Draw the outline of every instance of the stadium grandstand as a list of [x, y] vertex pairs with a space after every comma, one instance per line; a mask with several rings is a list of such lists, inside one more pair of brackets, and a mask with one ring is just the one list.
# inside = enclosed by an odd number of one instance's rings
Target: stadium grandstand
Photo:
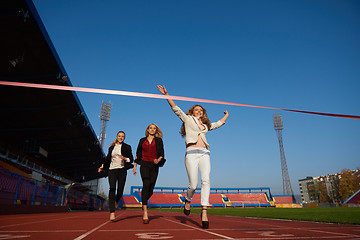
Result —
[[[0, 92], [2, 99], [0, 104], [2, 112], [0, 134], [0, 214], [47, 212], [59, 212], [73, 210], [108, 210], [107, 201], [103, 198], [97, 195], [97, 183], [99, 178], [105, 177], [105, 173], [98, 174], [97, 169], [105, 156], [97, 137], [75, 92], [6, 86], [0, 86]], [[0, 39], [2, 53], [0, 57], [0, 81], [32, 83], [65, 86], [72, 86], [70, 79], [31, 0], [4, 0], [0, 11], [2, 16], [1, 29], [4, 37]], [[210, 203], [212, 207], [271, 207], [283, 204], [294, 204], [294, 196], [272, 196], [269, 188], [211, 188]], [[149, 207], [183, 207], [187, 188], [169, 187], [157, 187], [149, 202]], [[142, 187], [132, 186], [130, 195], [124, 195], [119, 207], [141, 207], [141, 193]], [[200, 207], [200, 189], [196, 189], [191, 206]]]
[[360, 189], [356, 192], [345, 201], [344, 200], [344, 205], [351, 207], [359, 207], [360, 205]]
[[296, 201], [294, 195], [273, 195], [273, 203], [275, 207], [280, 208], [301, 208], [301, 205], [296, 203]]
[[[270, 207], [274, 206], [270, 188], [211, 188], [209, 202], [210, 200], [211, 207]], [[149, 200], [148, 207], [171, 207], [169, 208], [183, 207], [185, 200], [186, 192], [187, 188], [171, 187], [155, 187], [153, 195]], [[141, 196], [142, 186], [132, 186], [130, 195], [123, 196], [123, 203], [122, 207], [137, 207], [141, 206]], [[191, 203], [193, 207], [201, 207], [200, 200], [200, 188], [197, 188], [194, 195]]]
[[[7, 86], [0, 86], [0, 93], [2, 99], [1, 103], [0, 134], [0, 196], [1, 212], [32, 211], [62, 211], [70, 209], [95, 209], [102, 208], [104, 204], [104, 199], [97, 196], [97, 179], [104, 176], [97, 173], [97, 169], [104, 154], [94, 131], [75, 92], [38, 89]], [[1, 6], [1, 26], [2, 30], [0, 64], [1, 73], [0, 77], [1, 81], [44, 84], [66, 86], [73, 86], [48, 35], [44, 26], [31, 0], [3, 0]]]

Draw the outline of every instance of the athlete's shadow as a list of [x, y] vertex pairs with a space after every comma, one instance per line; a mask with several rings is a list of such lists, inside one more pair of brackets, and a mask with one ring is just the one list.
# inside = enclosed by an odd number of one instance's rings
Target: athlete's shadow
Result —
[[137, 218], [140, 218], [141, 220], [142, 216], [142, 215], [131, 215], [133, 216], [129, 216], [117, 218], [111, 222], [117, 222], [121, 221], [126, 220]]
[[[125, 220], [134, 219], [136, 218], [140, 220], [138, 221], [142, 221], [142, 219], [143, 215], [131, 215], [133, 216], [129, 216], [117, 218], [113, 221], [111, 222], [119, 222]], [[149, 221], [154, 220], [160, 218], [164, 217], [163, 216], [157, 215], [153, 216], [149, 216]]]
[[164, 217], [160, 215], [157, 215], [153, 216], [149, 216], [149, 221], [150, 221], [157, 219], [162, 218]]
[[193, 219], [183, 216], [174, 216], [174, 218], [178, 220], [182, 223], [185, 224], [189, 223], [189, 222], [194, 224], [200, 227], [202, 227], [199, 222], [193, 220]]

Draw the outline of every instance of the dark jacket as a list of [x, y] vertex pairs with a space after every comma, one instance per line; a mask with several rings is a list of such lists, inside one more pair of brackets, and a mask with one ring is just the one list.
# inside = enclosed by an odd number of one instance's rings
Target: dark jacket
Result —
[[[125, 162], [125, 164], [124, 168], [127, 170], [131, 168], [133, 168], [133, 164], [132, 164], [134, 160], [132, 152], [131, 146], [123, 142], [121, 148], [121, 152], [123, 156], [129, 158], [130, 160], [130, 162]], [[110, 166], [112, 154], [113, 148], [114, 150], [115, 145], [109, 147], [109, 150], [107, 156], [104, 160], [103, 165], [104, 163], [104, 170], [108, 170]]]
[[[163, 142], [161, 138], [156, 137], [154, 138], [156, 147], [157, 157], [158, 159], [161, 155], [163, 157], [161, 161], [157, 164], [157, 166], [162, 167], [166, 161], [164, 157], [164, 149]], [[137, 148], [136, 155], [135, 163], [141, 165], [142, 159], [142, 146], [145, 141], [148, 138], [146, 137], [139, 139], [139, 143]]]

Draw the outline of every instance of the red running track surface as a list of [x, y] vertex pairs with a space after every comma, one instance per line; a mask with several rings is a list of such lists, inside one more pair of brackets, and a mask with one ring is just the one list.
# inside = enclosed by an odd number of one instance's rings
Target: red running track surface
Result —
[[85, 239], [180, 239], [184, 240], [191, 239], [236, 239], [249, 240], [272, 239], [360, 239], [360, 226], [356, 225], [346, 225], [280, 220], [209, 215], [210, 225], [210, 229], [205, 230], [200, 227], [201, 222], [199, 214], [191, 214], [188, 217], [181, 213], [175, 213], [156, 211], [149, 211], [150, 224], [144, 225], [142, 222], [142, 211], [135, 209], [127, 210], [120, 210], [116, 212], [116, 221], [112, 222], [108, 220], [109, 216], [109, 212], [79, 212], [14, 215], [4, 215], [0, 216], [0, 239], [74, 239], [78, 240]]

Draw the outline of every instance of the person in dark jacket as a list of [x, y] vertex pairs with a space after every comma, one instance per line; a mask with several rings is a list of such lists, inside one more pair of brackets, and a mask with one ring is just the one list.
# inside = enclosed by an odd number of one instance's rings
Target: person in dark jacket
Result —
[[[125, 136], [125, 132], [119, 131], [117, 134], [116, 140], [110, 145], [107, 156], [98, 170], [99, 173], [104, 170], [108, 170], [109, 190], [109, 200], [110, 216], [110, 220], [115, 220], [115, 210], [118, 206], [120, 200], [123, 194], [124, 187], [126, 182], [127, 170], [133, 167], [133, 156], [131, 146], [125, 143], [124, 144]], [[116, 187], [116, 182], [118, 186], [116, 195], [115, 197]]]
[[145, 135], [146, 137], [140, 139], [137, 149], [134, 167], [133, 170], [133, 174], [136, 175], [136, 171], [137, 165], [140, 165], [140, 174], [142, 179], [143, 185], [141, 195], [142, 199], [143, 219], [143, 223], [145, 224], [149, 223], [147, 208], [148, 201], [152, 195], [156, 182], [158, 175], [160, 165], [161, 167], [165, 163], [164, 154], [164, 150], [162, 138], [163, 135], [160, 129], [156, 124], [152, 123], [146, 128]]

